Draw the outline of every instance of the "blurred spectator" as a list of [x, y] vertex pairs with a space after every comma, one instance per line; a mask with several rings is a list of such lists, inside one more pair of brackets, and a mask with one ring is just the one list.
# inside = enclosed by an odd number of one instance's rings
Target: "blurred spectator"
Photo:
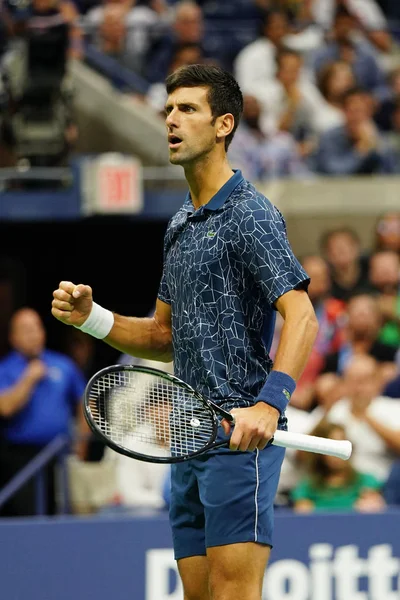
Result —
[[395, 160], [395, 169], [396, 173], [400, 173], [400, 95], [394, 103], [392, 112], [391, 113], [391, 130], [386, 134], [386, 138], [389, 146], [393, 149]]
[[124, 5], [117, 3], [111, 3], [104, 6], [99, 24], [97, 37], [98, 43], [98, 48], [106, 55], [114, 59], [121, 65], [139, 73], [141, 70], [140, 55], [136, 55], [129, 47], [128, 32], [128, 14]]
[[115, 58], [124, 66], [143, 76], [146, 68], [146, 58], [150, 48], [164, 32], [166, 25], [166, 8], [163, 9], [162, 2], [151, 1], [146, 4], [129, 0], [107, 0], [102, 4], [97, 6], [88, 11], [83, 20], [87, 40], [92, 43], [106, 54]]
[[[357, 510], [361, 512], [373, 512], [381, 510], [386, 506], [380, 491], [381, 483], [373, 475], [365, 472], [359, 472], [353, 465], [352, 459], [345, 461], [339, 458], [330, 456], [310, 453], [306, 460], [307, 470], [307, 475], [296, 487], [292, 493], [295, 512], [330, 511], [344, 511]], [[336, 440], [346, 440], [346, 428], [334, 422], [321, 421], [313, 431], [313, 435]]]
[[400, 257], [396, 252], [390, 251], [377, 251], [370, 258], [370, 265], [369, 278], [377, 293], [377, 298], [383, 320], [383, 324], [377, 340], [400, 349]]
[[346, 301], [354, 295], [366, 292], [371, 292], [373, 288], [369, 281], [368, 258], [362, 255], [360, 241], [356, 232], [349, 227], [340, 227], [324, 232], [321, 238], [320, 245], [321, 251], [327, 262], [330, 268], [331, 287], [330, 294], [335, 298], [339, 300]]
[[393, 464], [391, 468], [387, 479], [383, 487], [383, 495], [387, 505], [390, 506], [400, 506], [400, 460], [396, 460]]
[[145, 78], [151, 83], [164, 82], [174, 57], [177, 48], [187, 44], [196, 44], [201, 47], [204, 57], [217, 60], [217, 57], [210, 57], [204, 44], [204, 19], [202, 11], [199, 5], [192, 0], [180, 0], [173, 8], [173, 18], [168, 31], [163, 35], [150, 47], [146, 60]]
[[[175, 47], [171, 63], [168, 70], [168, 75], [183, 66], [194, 64], [200, 64], [205, 61], [201, 45], [194, 43], [188, 43]], [[167, 94], [164, 81], [151, 84], [146, 95], [146, 101], [159, 113], [164, 117], [165, 113], [165, 105], [167, 98]]]
[[[293, 449], [287, 448], [285, 452], [285, 457], [282, 465], [275, 503], [280, 506], [287, 506], [290, 502], [290, 494], [292, 489], [299, 483], [301, 476], [300, 464], [298, 458], [298, 452]], [[288, 430], [298, 433], [310, 434], [315, 426], [322, 418], [322, 414], [319, 409], [309, 412], [297, 408], [290, 403], [288, 406], [285, 414], [288, 421]]]
[[355, 78], [351, 66], [345, 61], [339, 60], [326, 63], [318, 73], [317, 84], [319, 90], [326, 103], [323, 110], [317, 117], [322, 121], [317, 130], [322, 131], [344, 124], [343, 97], [346, 92], [355, 86]]
[[[46, 333], [39, 314], [31, 308], [21, 308], [13, 314], [10, 324], [10, 338], [11, 352], [0, 361], [0, 406], [1, 428], [0, 463], [0, 488], [4, 485], [15, 475], [49, 443], [59, 434], [69, 435], [73, 430], [73, 418], [77, 416], [78, 430], [85, 435], [88, 430], [81, 406], [81, 401], [85, 386], [85, 380], [82, 373], [68, 357], [59, 353], [46, 349]], [[2, 511], [3, 516], [35, 515], [35, 490], [34, 481], [30, 480], [7, 504]], [[55, 497], [55, 466], [53, 461], [46, 469], [46, 480], [48, 507], [48, 514], [54, 514], [56, 510]], [[79, 455], [83, 455], [86, 446], [81, 443], [76, 448]]]
[[297, 177], [308, 174], [308, 170], [299, 153], [294, 139], [289, 132], [278, 131], [267, 134], [261, 129], [261, 106], [259, 101], [256, 97], [249, 94], [244, 94], [244, 106], [242, 118], [229, 149], [229, 159], [233, 167], [240, 169], [248, 180], [261, 182], [276, 178], [288, 178]]
[[382, 100], [377, 106], [374, 116], [375, 121], [381, 131], [390, 131], [395, 127], [394, 118], [394, 114], [400, 98], [400, 66], [390, 72], [388, 76], [388, 90], [387, 97]]
[[[169, 477], [169, 464], [155, 464], [134, 460], [115, 453], [107, 448], [105, 451], [103, 461], [113, 460], [115, 467], [115, 492], [114, 503], [122, 506], [158, 508], [166, 508], [169, 501], [168, 489], [167, 489]], [[143, 432], [144, 437], [147, 441], [142, 444], [141, 449], [135, 441], [135, 448], [146, 455], [146, 448], [151, 445], [150, 451], [154, 454], [154, 444], [158, 445], [157, 456], [167, 456], [166, 446], [169, 442], [163, 434], [163, 427], [154, 427], [154, 432], [147, 426]], [[139, 359], [128, 354], [120, 354], [117, 363], [127, 365], [137, 365], [161, 370], [173, 375], [173, 362], [168, 363], [144, 359]], [[164, 423], [167, 424], [171, 408], [170, 404], [166, 401], [165, 406]], [[129, 447], [129, 435], [126, 440], [127, 447]], [[154, 309], [148, 314], [153, 316]], [[164, 426], [164, 433], [168, 427]]]
[[377, 96], [382, 97], [387, 93], [387, 88], [384, 74], [377, 61], [374, 54], [368, 46], [356, 37], [359, 26], [356, 17], [344, 6], [340, 6], [336, 12], [332, 29], [325, 45], [315, 52], [312, 62], [315, 75], [317, 77], [321, 68], [328, 62], [342, 60], [350, 64], [355, 76], [358, 85], [364, 88]]
[[383, 391], [383, 394], [388, 397], [395, 398], [400, 400], [400, 374], [393, 379], [387, 383]]
[[373, 112], [373, 102], [371, 96], [361, 89], [353, 88], [345, 93], [343, 103], [345, 122], [343, 126], [330, 129], [322, 134], [314, 157], [315, 170], [321, 174], [336, 176], [376, 174], [388, 174], [396, 172], [395, 154], [393, 150], [380, 135], [372, 118]]
[[291, 50], [283, 49], [277, 55], [277, 71], [275, 79], [257, 83], [253, 90], [253, 94], [259, 99], [263, 110], [261, 120], [262, 129], [267, 133], [278, 131], [290, 132], [298, 142], [303, 155], [308, 154], [314, 145], [314, 138], [324, 126], [324, 113], [327, 104], [318, 90], [312, 82], [301, 76], [303, 60], [299, 54]]
[[[343, 334], [344, 340], [338, 351], [328, 354], [325, 361], [324, 372], [330, 372], [343, 374], [355, 355], [362, 355], [366, 354], [378, 361], [381, 367], [385, 367], [388, 362], [392, 367], [395, 360], [396, 348], [378, 340], [379, 332], [382, 326], [382, 317], [377, 300], [372, 296], [365, 294], [363, 295], [353, 296], [348, 302], [346, 310], [346, 320], [343, 329]], [[382, 386], [383, 382], [380, 377], [378, 384]]]
[[375, 234], [374, 247], [375, 250], [392, 250], [400, 255], [400, 212], [393, 212], [389, 211], [381, 215], [376, 222], [374, 234]]
[[313, 3], [313, 13], [317, 23], [324, 27], [328, 33], [334, 24], [335, 14], [337, 7], [344, 6], [359, 26], [358, 37], [363, 37], [371, 42], [374, 47], [384, 52], [390, 52], [392, 47], [392, 37], [389, 31], [386, 18], [378, 3], [374, 0], [315, 0]]
[[380, 390], [379, 364], [371, 356], [359, 355], [353, 357], [344, 370], [344, 383], [345, 397], [336, 402], [326, 415], [327, 419], [345, 426], [348, 437], [353, 442], [353, 460], [355, 468], [361, 472], [373, 474], [381, 482], [385, 481], [395, 458], [400, 454], [400, 401], [382, 396]]
[[278, 51], [284, 47], [284, 40], [289, 31], [289, 22], [287, 12], [280, 9], [272, 9], [265, 12], [261, 28], [260, 36], [253, 42], [245, 46], [238, 54], [235, 59], [233, 68], [235, 76], [240, 86], [244, 92], [253, 92], [258, 85], [268, 82], [274, 79], [276, 71], [276, 58]]
[[313, 4], [315, 4], [315, 0], [280, 0], [279, 5], [287, 10], [290, 20], [290, 31], [285, 37], [285, 46], [302, 54], [306, 60], [309, 54], [323, 43], [324, 35], [323, 29], [315, 20], [313, 12]]
[[315, 385], [318, 376], [324, 367], [325, 357], [329, 354], [339, 351], [342, 341], [342, 323], [345, 306], [344, 302], [332, 297], [330, 293], [331, 285], [329, 268], [324, 259], [316, 255], [311, 255], [303, 258], [302, 265], [310, 278], [308, 293], [316, 314], [319, 325], [319, 331], [313, 349], [302, 374], [297, 383], [296, 389], [291, 398], [291, 404], [299, 408], [308, 410], [314, 401]]
[[[120, 454], [115, 455], [113, 451], [107, 448], [105, 452], [105, 461], [110, 453], [114, 454], [116, 482], [116, 494], [113, 503], [126, 507], [138, 507], [160, 509], [165, 508], [164, 491], [165, 480], [169, 470], [169, 465], [165, 463], [150, 463], [130, 458]], [[169, 456], [170, 452], [169, 448], [170, 440], [166, 435], [169, 430], [169, 417], [171, 410], [170, 402], [166, 401], [164, 407], [164, 413], [160, 412], [160, 403], [157, 396], [157, 404], [153, 419], [154, 425], [147, 424], [135, 431], [134, 448], [139, 453], [156, 455], [160, 457]], [[128, 448], [132, 446], [129, 434], [123, 440], [123, 445]], [[145, 441], [138, 443], [139, 435]]]
[[335, 373], [322, 373], [317, 378], [314, 385], [313, 401], [310, 408], [317, 415], [317, 409], [321, 417], [328, 412], [337, 401], [343, 397], [344, 385], [343, 378]]

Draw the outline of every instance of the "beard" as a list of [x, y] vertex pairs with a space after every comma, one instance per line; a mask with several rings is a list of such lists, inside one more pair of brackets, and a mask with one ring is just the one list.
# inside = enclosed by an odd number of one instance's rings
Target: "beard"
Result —
[[210, 153], [214, 146], [214, 139], [213, 142], [208, 144], [206, 148], [187, 148], [182, 149], [180, 148], [174, 151], [170, 149], [169, 159], [170, 163], [174, 165], [184, 166], [195, 163], [200, 160], [206, 156]]

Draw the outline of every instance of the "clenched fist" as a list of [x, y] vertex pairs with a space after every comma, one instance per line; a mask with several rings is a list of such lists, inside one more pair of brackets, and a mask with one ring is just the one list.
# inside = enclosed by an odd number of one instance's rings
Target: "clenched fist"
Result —
[[92, 291], [91, 287], [83, 284], [76, 285], [71, 282], [66, 281], [62, 281], [59, 285], [58, 289], [53, 292], [53, 299], [51, 312], [54, 317], [65, 324], [81, 327], [89, 316], [93, 304]]

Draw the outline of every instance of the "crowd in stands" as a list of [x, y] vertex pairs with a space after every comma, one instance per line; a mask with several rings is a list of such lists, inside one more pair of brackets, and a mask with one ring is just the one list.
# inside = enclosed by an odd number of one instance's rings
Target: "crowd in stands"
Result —
[[[205, 62], [222, 66], [235, 74], [245, 96], [245, 108], [242, 122], [230, 151], [232, 163], [248, 177], [263, 181], [276, 177], [334, 176], [372, 174], [398, 174], [400, 170], [400, 7], [395, 0], [235, 0], [228, 3], [205, 0], [3, 0], [1, 7], [2, 130], [0, 164], [7, 166], [25, 160], [34, 165], [65, 164], [79, 136], [74, 118], [73, 97], [65, 63], [70, 59], [83, 61], [123, 88], [124, 72], [135, 76], [136, 86], [130, 80], [125, 91], [153, 107], [156, 115], [161, 117], [165, 100], [164, 80], [167, 75], [181, 65]], [[39, 122], [42, 127], [40, 137], [34, 128]]]

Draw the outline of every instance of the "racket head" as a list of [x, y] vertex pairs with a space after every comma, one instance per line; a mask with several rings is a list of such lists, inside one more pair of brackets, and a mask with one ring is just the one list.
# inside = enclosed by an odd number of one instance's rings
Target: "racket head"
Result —
[[[189, 385], [173, 375], [158, 369], [132, 365], [114, 365], [103, 368], [92, 376], [86, 386], [84, 397], [84, 414], [88, 425], [97, 438], [119, 454], [147, 462], [168, 464], [182, 462], [202, 454], [215, 445], [219, 424], [217, 415], [211, 404]], [[147, 425], [151, 426], [161, 440], [164, 436], [165, 446], [161, 455], [154, 444], [154, 455], [151, 441], [148, 445], [147, 452], [143, 451], [146, 435], [143, 430]], [[168, 412], [168, 423], [164, 422]]]

